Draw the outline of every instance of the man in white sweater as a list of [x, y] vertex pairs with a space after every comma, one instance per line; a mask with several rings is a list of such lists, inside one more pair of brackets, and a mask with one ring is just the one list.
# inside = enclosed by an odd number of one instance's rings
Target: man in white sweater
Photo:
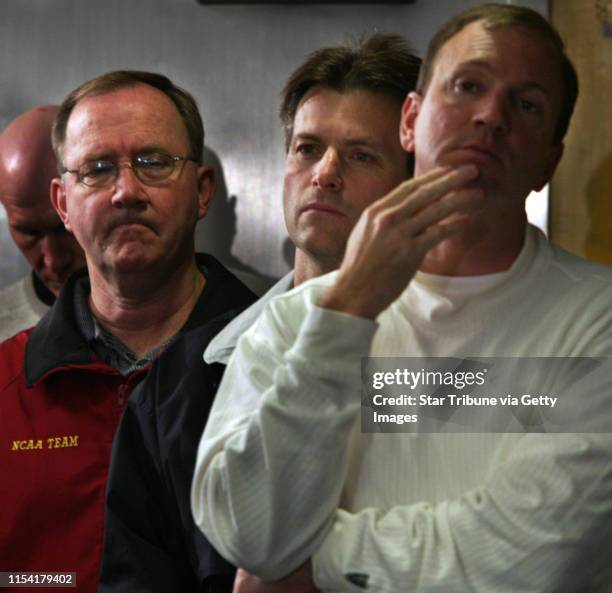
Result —
[[85, 266], [85, 259], [82, 249], [72, 234], [66, 231], [50, 200], [50, 180], [58, 175], [57, 164], [51, 145], [51, 128], [58, 106], [47, 105], [34, 108], [22, 114], [9, 124], [0, 136], [0, 201], [5, 208], [9, 231], [14, 241], [32, 268], [30, 274], [0, 291], [0, 341], [36, 324], [53, 302], [70, 273]]
[[[433, 39], [424, 61], [417, 90], [405, 101], [400, 132], [403, 148], [416, 154], [415, 177], [366, 209], [350, 237], [340, 270], [308, 283], [273, 301], [239, 342], [221, 386], [200, 445], [192, 489], [193, 517], [222, 555], [264, 580], [243, 573], [235, 592], [273, 591], [490, 592], [605, 590], [610, 584], [612, 516], [612, 445], [609, 398], [612, 391], [612, 372], [600, 372], [585, 384], [578, 382], [571, 396], [597, 412], [596, 434], [483, 433], [479, 434], [365, 434], [360, 432], [361, 359], [368, 356], [464, 357], [612, 357], [612, 272], [559, 250], [525, 220], [524, 201], [530, 191], [540, 189], [554, 173], [577, 93], [577, 79], [558, 35], [541, 16], [525, 7], [486, 4], [453, 17]], [[533, 390], [544, 387], [541, 376], [533, 377]]]

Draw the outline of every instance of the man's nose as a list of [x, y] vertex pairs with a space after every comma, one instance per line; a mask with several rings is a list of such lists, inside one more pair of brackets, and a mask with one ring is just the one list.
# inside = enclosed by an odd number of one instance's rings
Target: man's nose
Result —
[[328, 148], [323, 156], [315, 165], [313, 177], [313, 184], [320, 189], [331, 191], [337, 191], [341, 190], [343, 186], [342, 175], [342, 167], [341, 158], [337, 151], [332, 148]]
[[119, 208], [126, 207], [142, 207], [148, 199], [147, 193], [143, 183], [138, 178], [130, 162], [118, 164], [117, 176], [114, 183], [114, 189], [112, 199], [112, 205]]
[[511, 128], [512, 111], [512, 107], [510, 98], [501, 93], [494, 93], [492, 92], [481, 97], [477, 105], [477, 109], [475, 115], [475, 122], [479, 125], [485, 126], [495, 135], [503, 135], [509, 132]]

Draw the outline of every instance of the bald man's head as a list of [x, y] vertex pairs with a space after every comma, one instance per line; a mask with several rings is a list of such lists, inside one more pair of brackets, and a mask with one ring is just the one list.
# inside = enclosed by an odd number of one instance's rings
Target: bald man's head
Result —
[[7, 126], [0, 136], [0, 199], [6, 211], [11, 236], [42, 282], [56, 295], [64, 282], [71, 272], [86, 265], [83, 253], [73, 236], [66, 231], [51, 203], [49, 190], [51, 179], [57, 175], [57, 166], [50, 140], [52, 123], [58, 110], [57, 106], [41, 106], [23, 113]]

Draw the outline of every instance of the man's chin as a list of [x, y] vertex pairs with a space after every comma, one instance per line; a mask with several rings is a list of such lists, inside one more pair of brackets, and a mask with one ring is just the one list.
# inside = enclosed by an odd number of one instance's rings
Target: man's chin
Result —
[[147, 249], [141, 245], [136, 245], [131, 248], [124, 247], [115, 253], [111, 252], [107, 252], [105, 259], [105, 267], [113, 270], [115, 274], [124, 275], [139, 275], [153, 267], [159, 263], [160, 257], [154, 253], [153, 249]]
[[314, 238], [311, 237], [310, 240], [304, 242], [299, 249], [305, 253], [309, 259], [318, 263], [326, 271], [331, 271], [338, 268], [342, 260], [344, 254], [346, 241], [341, 241], [339, 237], [332, 238], [326, 237], [324, 241], [322, 237]]
[[157, 260], [152, 260], [151, 258], [143, 257], [126, 257], [124, 258], [118, 258], [112, 262], [112, 266], [116, 274], [127, 276], [135, 276], [146, 272], [157, 265]]
[[63, 283], [55, 282], [44, 282], [43, 280], [43, 283], [48, 290], [57, 298], [60, 292], [63, 285]]

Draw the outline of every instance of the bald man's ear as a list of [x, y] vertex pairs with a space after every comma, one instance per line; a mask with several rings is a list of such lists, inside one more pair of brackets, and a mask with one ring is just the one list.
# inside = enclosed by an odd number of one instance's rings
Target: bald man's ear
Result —
[[51, 180], [50, 189], [50, 194], [51, 202], [63, 223], [67, 231], [72, 231], [69, 221], [66, 204], [66, 195], [64, 183], [60, 177], [56, 177]]
[[202, 219], [206, 215], [212, 201], [216, 185], [214, 169], [207, 165], [200, 165], [197, 170], [198, 180], [198, 219]]
[[417, 92], [410, 92], [406, 98], [402, 107], [400, 127], [400, 141], [404, 151], [412, 153], [415, 151], [414, 132], [416, 122], [421, 106], [422, 98]]

